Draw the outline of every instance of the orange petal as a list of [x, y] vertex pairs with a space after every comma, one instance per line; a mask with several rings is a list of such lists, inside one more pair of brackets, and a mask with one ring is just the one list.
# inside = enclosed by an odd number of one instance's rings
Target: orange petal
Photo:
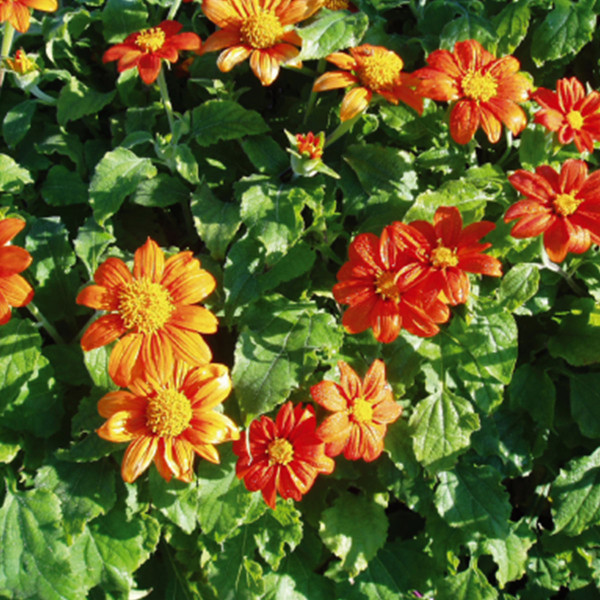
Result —
[[556, 263], [562, 262], [566, 257], [569, 246], [569, 232], [564, 219], [558, 217], [553, 224], [544, 232], [544, 245], [549, 258]]
[[239, 13], [235, 10], [235, 6], [233, 2], [229, 2], [225, 0], [204, 0], [202, 4], [202, 10], [207, 18], [220, 27], [225, 27], [231, 24], [241, 24], [242, 20]]
[[122, 390], [110, 392], [101, 398], [98, 403], [98, 413], [105, 418], [109, 418], [117, 412], [126, 410], [133, 411], [144, 412], [147, 404], [146, 400], [138, 397], [128, 391]]
[[359, 78], [350, 73], [343, 71], [330, 71], [320, 76], [315, 82], [313, 86], [313, 91], [318, 92], [348, 87], [359, 82]]
[[121, 259], [111, 257], [106, 260], [99, 266], [94, 275], [94, 280], [99, 285], [108, 288], [119, 288], [131, 282], [133, 277], [125, 264]]
[[223, 72], [228, 72], [238, 64], [247, 59], [251, 52], [251, 49], [243, 45], [238, 45], [225, 49], [219, 56], [217, 60], [217, 67]]
[[[350, 437], [352, 426], [349, 420], [348, 415], [344, 412], [337, 412], [327, 417], [318, 428], [317, 433], [318, 437], [325, 443], [336, 443], [336, 451], [341, 446], [343, 447]], [[342, 445], [342, 439], [344, 442]]]
[[358, 66], [356, 61], [353, 57], [348, 54], [344, 52], [334, 52], [326, 57], [326, 61], [330, 62], [339, 68], [348, 71], [355, 70]]
[[340, 112], [340, 117], [341, 121], [346, 121], [352, 119], [366, 109], [372, 97], [372, 92], [364, 87], [355, 87], [346, 93], [343, 99]]
[[12, 314], [11, 307], [8, 303], [2, 292], [0, 290], [0, 325], [3, 325], [10, 321]]
[[490, 143], [497, 143], [500, 138], [502, 129], [500, 121], [489, 111], [482, 107], [480, 112], [481, 124], [483, 129], [487, 136]]
[[209, 363], [212, 358], [212, 354], [208, 346], [200, 334], [171, 326], [168, 323], [164, 328], [173, 347], [174, 355], [178, 358], [191, 365], [199, 365]]
[[56, 0], [20, 0], [21, 3], [33, 9], [49, 12], [53, 12], [57, 10], [58, 4]]
[[480, 119], [480, 113], [479, 108], [476, 103], [470, 100], [459, 100], [452, 110], [450, 117], [450, 129], [451, 135], [455, 142], [459, 144], [466, 144], [472, 139], [479, 125]]
[[132, 378], [132, 374], [138, 357], [143, 339], [143, 335], [131, 333], [119, 340], [112, 351], [109, 360], [108, 370], [110, 376], [117, 385], [121, 387], [127, 387]]
[[145, 412], [141, 412], [137, 410], [121, 410], [111, 415], [108, 419], [96, 432], [101, 438], [111, 442], [119, 443], [129, 441], [137, 437], [148, 434]]
[[341, 395], [337, 384], [332, 381], [323, 381], [311, 387], [310, 392], [313, 399], [316, 403], [333, 412], [346, 410], [347, 406], [347, 400]]
[[0, 246], [3, 246], [13, 239], [26, 225], [25, 221], [15, 218], [7, 218], [0, 221]]
[[138, 63], [138, 71], [143, 82], [150, 86], [157, 79], [161, 68], [161, 59], [152, 54], [142, 54]]
[[229, 369], [224, 365], [214, 363], [198, 367], [190, 370], [183, 384], [182, 389], [189, 399], [193, 410], [198, 409], [206, 410], [214, 407], [221, 403], [230, 393], [232, 385], [229, 373]]
[[212, 34], [206, 39], [201, 48], [201, 54], [241, 45], [242, 41], [240, 36], [240, 32], [238, 28], [232, 28], [228, 27], [217, 31]]
[[522, 108], [515, 103], [509, 100], [505, 100], [498, 98], [492, 98], [485, 105], [514, 135], [518, 135], [525, 127], [527, 123], [527, 118]]
[[188, 269], [170, 283], [168, 285], [163, 282], [169, 292], [174, 303], [187, 305], [199, 303], [213, 292], [216, 286], [216, 281], [212, 275], [204, 269], [197, 268], [195, 269]]
[[34, 295], [34, 291], [30, 284], [21, 276], [17, 274], [4, 277], [0, 277], [0, 292], [11, 306], [15, 307], [19, 307], [27, 305], [32, 300]]
[[92, 323], [85, 332], [81, 340], [81, 346], [84, 351], [88, 351], [109, 344], [126, 332], [126, 328], [120, 315], [116, 314], [109, 314], [101, 317]]
[[268, 86], [272, 84], [278, 76], [280, 69], [279, 61], [270, 54], [268, 50], [255, 49], [250, 56], [250, 67], [263, 86]]
[[125, 453], [123, 459], [121, 472], [123, 480], [128, 483], [132, 483], [143, 471], [147, 469], [154, 457], [158, 446], [158, 438], [155, 436], [144, 436], [138, 438], [130, 444]]
[[80, 291], [76, 299], [76, 303], [82, 305], [98, 310], [116, 310], [118, 307], [118, 299], [115, 294], [111, 294], [104, 286], [94, 285], [90, 285]]
[[14, 28], [21, 33], [25, 33], [29, 29], [30, 23], [30, 13], [29, 8], [22, 4], [18, 2], [13, 1], [12, 4], [13, 12], [12, 17], [8, 20]]
[[206, 334], [209, 333], [214, 333], [217, 331], [218, 321], [214, 314], [207, 309], [200, 306], [192, 305], [190, 306], [178, 306], [169, 319], [169, 324], [178, 327]]
[[163, 276], [165, 262], [164, 255], [162, 251], [155, 241], [148, 237], [146, 243], [135, 251], [134, 262], [133, 275], [135, 279], [147, 278], [156, 283], [160, 282]]

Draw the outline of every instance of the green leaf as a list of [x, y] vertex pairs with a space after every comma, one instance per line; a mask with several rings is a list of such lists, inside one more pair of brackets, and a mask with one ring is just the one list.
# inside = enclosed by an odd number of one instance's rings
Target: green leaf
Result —
[[325, 9], [321, 9], [316, 18], [307, 26], [297, 30], [303, 41], [300, 59], [305, 60], [323, 58], [332, 53], [346, 48], [358, 46], [368, 27], [369, 21], [367, 15], [361, 12], [351, 13], [344, 11], [332, 11]]
[[14, 460], [21, 448], [20, 436], [16, 433], [7, 429], [0, 428], [0, 463], [9, 464]]
[[237, 316], [243, 306], [256, 300], [260, 294], [260, 287], [257, 277], [260, 271], [264, 268], [262, 258], [263, 248], [251, 236], [246, 236], [234, 244], [228, 252], [224, 269], [223, 286], [226, 298], [225, 307], [227, 316]]
[[2, 130], [3, 136], [8, 146], [13, 148], [23, 139], [30, 129], [32, 119], [34, 115], [37, 105], [36, 100], [26, 100], [9, 109], [4, 118], [2, 125]]
[[540, 278], [539, 267], [532, 263], [521, 263], [514, 266], [506, 273], [502, 279], [499, 292], [499, 302], [507, 311], [512, 312], [517, 308], [521, 306], [536, 294], [538, 290]]
[[108, 374], [108, 366], [109, 358], [113, 347], [105, 345], [90, 351], [84, 352], [84, 361], [89, 374], [95, 386], [101, 390], [106, 392], [118, 389]]
[[70, 121], [76, 121], [84, 116], [97, 114], [115, 98], [116, 91], [104, 93], [95, 91], [73, 77], [68, 82], [62, 89], [59, 95], [57, 105], [57, 121], [60, 126], [64, 126]]
[[259, 276], [259, 282], [260, 288], [263, 293], [274, 289], [280, 284], [291, 280], [311, 270], [316, 260], [316, 254], [307, 243], [300, 241], [290, 248], [285, 254], [275, 261], [271, 261], [269, 270]]
[[174, 154], [173, 158], [177, 172], [188, 182], [195, 185], [199, 183], [198, 170], [198, 164], [195, 157], [187, 144], [178, 144], [174, 149]]
[[519, 0], [509, 4], [503, 8], [501, 12], [492, 19], [495, 26], [498, 43], [496, 51], [498, 56], [502, 56], [513, 53], [526, 36], [529, 25], [530, 15], [529, 4], [529, 0]]
[[0, 192], [7, 192], [16, 194], [21, 192], [26, 184], [33, 183], [33, 181], [28, 170], [19, 166], [10, 156], [4, 154], [0, 154]]
[[158, 172], [149, 158], [140, 158], [130, 151], [123, 148], [118, 148], [106, 153], [97, 165], [89, 187], [90, 201], [96, 221], [102, 226], [109, 218], [117, 212], [128, 195], [134, 192], [141, 181], [155, 177]]
[[150, 179], [140, 181], [132, 198], [132, 202], [141, 206], [164, 208], [179, 203], [188, 203], [190, 196], [190, 191], [179, 179], [160, 172], [157, 176]]
[[101, 228], [92, 217], [89, 217], [78, 230], [77, 237], [72, 241], [78, 258], [86, 265], [90, 277], [93, 277], [100, 263], [100, 260], [109, 245], [116, 240], [109, 228]]
[[190, 484], [181, 482], [174, 479], [167, 483], [159, 474], [156, 469], [151, 469], [149, 476], [149, 487], [152, 504], [168, 519], [188, 534], [192, 533], [197, 523], [197, 513], [199, 501], [198, 484], [194, 482]]
[[544, 370], [528, 364], [524, 364], [515, 371], [513, 378], [508, 389], [510, 400], [511, 408], [519, 408], [529, 413], [534, 421], [544, 428], [551, 428], [554, 418], [554, 410], [556, 395], [556, 391], [552, 380]]
[[290, 163], [289, 155], [283, 151], [277, 142], [272, 137], [264, 135], [245, 138], [241, 142], [242, 147], [248, 158], [252, 164], [259, 172], [277, 176], [279, 175], [289, 167]]
[[562, 585], [567, 586], [570, 575], [566, 560], [561, 557], [543, 555], [540, 546], [536, 545], [530, 554], [527, 566], [527, 574], [529, 582], [528, 589], [532, 588], [539, 594], [533, 597], [542, 598], [546, 598], [551, 596], [551, 592], [555, 592], [559, 590]]
[[577, 536], [590, 527], [600, 523], [600, 447], [590, 455], [575, 459], [569, 462], [552, 484], [550, 494], [552, 501], [552, 511], [555, 528], [552, 533], [553, 535], [562, 532], [570, 536]]
[[477, 40], [489, 51], [494, 53], [496, 49], [497, 39], [496, 33], [492, 24], [489, 20], [480, 16], [464, 10], [463, 15], [451, 21], [445, 25], [440, 35], [440, 47], [452, 51], [456, 42], [471, 39]]
[[61, 165], [55, 165], [50, 170], [42, 187], [41, 192], [42, 196], [48, 205], [60, 207], [78, 204], [86, 204], [88, 200], [87, 187], [78, 174], [69, 170]]
[[128, 35], [143, 28], [148, 26], [148, 12], [145, 3], [141, 0], [108, 0], [105, 5], [101, 15], [104, 31], [104, 35], [106, 42], [110, 44], [122, 41]]
[[0, 593], [19, 598], [42, 598], [46, 600], [78, 600], [85, 596], [78, 573], [71, 566], [62, 528], [62, 517], [59, 498], [52, 492], [40, 489], [21, 492], [8, 489], [0, 513], [0, 529], [3, 533], [3, 539], [0, 545]]
[[246, 109], [236, 102], [228, 100], [210, 100], [203, 103], [192, 111], [192, 122], [191, 135], [200, 146], [208, 146], [216, 143], [221, 140], [228, 140], [237, 139], [247, 135], [255, 135], [265, 133], [269, 128], [258, 112]]
[[354, 577], [367, 568], [369, 562], [383, 546], [387, 537], [388, 522], [384, 507], [373, 500], [363, 495], [356, 495], [344, 492], [335, 501], [331, 507], [323, 511], [319, 524], [319, 533], [323, 542], [328, 549], [341, 559], [341, 566], [348, 572], [350, 576]]
[[461, 452], [468, 448], [471, 434], [480, 427], [479, 419], [470, 402], [445, 389], [420, 401], [411, 417], [409, 424], [412, 430], [413, 447], [417, 460], [432, 472], [452, 468]]
[[332, 356], [342, 343], [341, 334], [331, 315], [321, 311], [311, 302], [292, 302], [280, 296], [269, 296], [251, 306], [244, 315], [245, 326], [236, 345], [232, 377], [237, 400], [246, 426], [257, 416], [271, 410], [286, 400], [291, 391], [309, 376], [318, 364], [317, 353]]
[[570, 389], [571, 411], [573, 418], [577, 423], [582, 434], [589, 438], [600, 438], [600, 374], [596, 373], [589, 373], [585, 374], [574, 374], [569, 377]]
[[519, 155], [519, 160], [524, 168], [533, 170], [535, 168], [552, 160], [553, 146], [553, 135], [550, 135], [542, 126], [531, 126], [524, 130], [520, 136]]
[[454, 600], [494, 600], [498, 598], [498, 594], [490, 584], [484, 574], [475, 566], [471, 566], [467, 569], [459, 573], [445, 578], [441, 583], [439, 587], [439, 594], [441, 598], [451, 598]]
[[541, 24], [537, 26], [533, 32], [531, 50], [531, 55], [537, 66], [543, 65], [546, 61], [555, 60], [578, 53], [584, 45], [591, 41], [595, 30], [596, 23], [595, 0], [580, 0], [576, 2], [569, 0], [554, 0], [555, 8], [549, 12]]

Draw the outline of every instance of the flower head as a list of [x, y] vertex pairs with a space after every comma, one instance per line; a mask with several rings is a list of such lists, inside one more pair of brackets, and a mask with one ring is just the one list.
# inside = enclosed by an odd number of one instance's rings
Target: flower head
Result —
[[201, 41], [198, 35], [190, 32], [178, 33], [184, 26], [176, 21], [166, 20], [156, 26], [131, 34], [121, 43], [114, 45], [104, 53], [103, 58], [104, 63], [118, 60], [118, 71], [121, 72], [136, 67], [142, 80], [147, 84], [152, 84], [158, 77], [163, 59], [173, 63], [177, 62], [180, 50], [199, 50], [201, 46]]
[[348, 10], [351, 12], [358, 12], [358, 8], [354, 4], [348, 0], [323, 0], [322, 6], [327, 9], [336, 11], [339, 10]]
[[14, 59], [6, 57], [5, 62], [8, 68], [20, 75], [24, 75], [36, 70], [38, 68], [34, 61], [29, 58], [23, 49], [19, 49], [15, 52]]
[[99, 401], [98, 412], [107, 420], [97, 431], [99, 436], [111, 442], [130, 442], [122, 461], [122, 478], [128, 483], [132, 482], [154, 461], [161, 476], [168, 481], [173, 477], [185, 482], [192, 481], [194, 452], [212, 463], [219, 463], [219, 455], [214, 445], [239, 438], [238, 428], [232, 420], [216, 410], [230, 392], [231, 384], [227, 367], [219, 364], [210, 364], [199, 367], [193, 367], [177, 361], [170, 371], [151, 368], [129, 385], [129, 391], [121, 390], [108, 393]]
[[316, 433], [316, 418], [312, 407], [299, 404], [294, 407], [290, 401], [280, 408], [275, 421], [264, 415], [258, 420], [254, 420], [245, 434], [233, 444], [233, 451], [239, 458], [236, 467], [237, 478], [243, 479], [247, 489], [251, 491], [261, 490], [265, 502], [274, 510], [277, 493], [284, 499], [291, 498], [298, 501], [307, 493], [320, 473], [327, 474], [333, 472], [335, 462], [324, 454], [325, 445]]
[[19, 273], [23, 272], [32, 262], [32, 258], [28, 251], [18, 246], [13, 246], [10, 242], [25, 226], [25, 221], [15, 218], [0, 219], [0, 325], [7, 323], [11, 317], [11, 308], [25, 306], [33, 299], [34, 291], [30, 285]]
[[397, 105], [400, 99], [421, 114], [423, 109], [422, 98], [414, 90], [417, 82], [411, 75], [402, 72], [403, 60], [394, 52], [383, 47], [366, 44], [349, 49], [350, 55], [343, 52], [336, 52], [327, 56], [326, 60], [339, 67], [342, 71], [331, 71], [323, 74], [314, 83], [313, 90], [317, 92], [353, 86], [345, 95], [341, 106], [340, 117], [342, 121], [351, 119], [366, 109], [374, 93]]
[[343, 315], [342, 323], [349, 333], [359, 333], [371, 327], [377, 340], [386, 343], [394, 341], [402, 328], [415, 335], [428, 338], [439, 332], [437, 324], [447, 321], [450, 315], [448, 307], [438, 299], [436, 290], [424, 292], [417, 284], [421, 273], [414, 270], [415, 254], [419, 249], [419, 240], [406, 237], [401, 246], [396, 243], [390, 225], [382, 233], [381, 238], [369, 233], [359, 234], [352, 242], [349, 249], [349, 261], [343, 265], [337, 275], [338, 283], [333, 286], [334, 298], [341, 303], [350, 305]]
[[363, 382], [347, 363], [341, 361], [337, 364], [340, 371], [340, 384], [329, 381], [323, 381], [311, 388], [311, 394], [315, 402], [334, 413], [326, 418], [317, 431], [318, 436], [326, 443], [326, 452], [328, 456], [337, 456], [343, 452], [346, 459], [355, 460], [362, 458], [369, 463], [379, 457], [383, 450], [387, 425], [397, 420], [402, 412], [402, 407], [394, 401], [391, 388], [386, 380], [385, 365], [381, 360], [375, 360], [369, 369]]
[[30, 9], [35, 9], [47, 12], [53, 12], [57, 10], [58, 6], [57, 0], [0, 0], [0, 23], [8, 21], [16, 30], [22, 33], [26, 32], [29, 28], [30, 24]]
[[301, 39], [293, 29], [293, 25], [309, 17], [320, 7], [320, 0], [248, 0], [242, 3], [235, 0], [203, 0], [202, 9], [207, 17], [220, 28], [207, 39], [201, 52], [223, 50], [217, 60], [217, 65], [222, 72], [228, 72], [249, 57], [251, 69], [264, 86], [271, 85], [278, 76], [281, 64], [300, 66], [298, 58]]
[[544, 245], [550, 259], [558, 264], [564, 260], [568, 252], [580, 254], [588, 250], [592, 243], [600, 244], [600, 171], [596, 171], [588, 176], [588, 167], [584, 161], [569, 159], [562, 166], [560, 174], [549, 166], [539, 166], [534, 173], [522, 169], [509, 176], [509, 181], [525, 198], [512, 205], [507, 211], [504, 218], [505, 222], [518, 220], [511, 230], [511, 235], [518, 238], [533, 237], [544, 233]]
[[322, 158], [325, 137], [323, 132], [315, 136], [311, 131], [306, 134], [297, 133], [295, 137], [296, 141], [296, 148], [298, 153], [302, 156], [313, 160]]
[[393, 223], [392, 234], [396, 239], [398, 244], [402, 244], [406, 237], [410, 235], [411, 241], [418, 238], [420, 246], [415, 258], [418, 263], [414, 265], [415, 277], [420, 277], [420, 289], [434, 289], [442, 293], [442, 300], [454, 305], [466, 302], [470, 287], [467, 273], [478, 273], [493, 276], [502, 276], [501, 263], [495, 258], [482, 253], [491, 247], [491, 243], [481, 243], [480, 239], [495, 228], [495, 224], [489, 221], [473, 223], [464, 228], [460, 211], [455, 207], [441, 207], [436, 210], [433, 225], [425, 221], [413, 221], [407, 226], [402, 223]]
[[450, 115], [450, 132], [453, 139], [460, 144], [467, 144], [472, 138], [481, 125], [490, 142], [495, 143], [500, 139], [502, 122], [515, 136], [526, 126], [526, 116], [523, 110], [517, 103], [527, 101], [530, 84], [524, 74], [519, 71], [520, 63], [513, 55], [497, 58], [488, 52], [475, 39], [455, 43], [453, 52], [442, 49], [432, 52], [427, 59], [428, 67], [420, 69], [413, 74], [421, 80], [417, 89], [421, 95], [440, 101], [451, 101], [455, 102]]
[[575, 77], [558, 80], [556, 92], [540, 87], [532, 95], [532, 99], [536, 101], [542, 108], [535, 113], [534, 121], [541, 124], [549, 130], [557, 133], [558, 140], [562, 145], [574, 142], [579, 152], [586, 150], [593, 152], [594, 142], [600, 139], [600, 93], [593, 91], [586, 95], [584, 85]]
[[339, 178], [339, 175], [324, 163], [322, 159], [325, 142], [325, 136], [324, 132], [320, 132], [316, 135], [311, 132], [293, 135], [285, 131], [291, 146], [288, 151], [291, 155], [291, 167], [295, 175], [305, 177], [310, 177], [314, 176], [318, 173], [322, 173], [335, 178]]
[[129, 384], [137, 367], [160, 366], [167, 372], [175, 357], [192, 365], [209, 364], [212, 354], [200, 333], [214, 333], [217, 328], [217, 319], [208, 309], [196, 305], [213, 291], [216, 284], [212, 275], [200, 267], [200, 263], [189, 251], [177, 253], [165, 261], [163, 252], [154, 241], [148, 238], [147, 242], [135, 252], [133, 274], [119, 258], [109, 258], [99, 266], [94, 276], [96, 284], [84, 288], [77, 297], [77, 303], [93, 308], [110, 312], [93, 322], [83, 336], [81, 342], [82, 348], [86, 351], [108, 344], [118, 339], [109, 359], [109, 373], [116, 384], [124, 387]]

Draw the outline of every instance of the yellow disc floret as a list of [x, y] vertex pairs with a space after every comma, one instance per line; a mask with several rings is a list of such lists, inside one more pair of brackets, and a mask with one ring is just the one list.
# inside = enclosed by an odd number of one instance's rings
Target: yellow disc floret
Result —
[[431, 261], [432, 265], [436, 268], [453, 267], [457, 265], [459, 260], [454, 250], [443, 246], [439, 246], [433, 250], [431, 254]]
[[256, 49], [263, 49], [272, 47], [279, 42], [284, 34], [284, 29], [277, 15], [272, 11], [260, 8], [257, 12], [246, 17], [240, 29], [241, 38], [243, 42]]
[[375, 291], [385, 300], [389, 299], [397, 303], [400, 301], [400, 293], [393, 273], [386, 271], [382, 271], [377, 277], [375, 281]]
[[292, 445], [288, 440], [281, 438], [277, 438], [268, 445], [267, 451], [269, 458], [269, 464], [271, 465], [276, 464], [287, 465], [293, 460], [294, 454], [294, 450]]
[[119, 296], [119, 312], [127, 329], [134, 329], [142, 333], [153, 333], [161, 328], [168, 320], [174, 309], [171, 297], [167, 289], [162, 285], [145, 279], [134, 280], [123, 288]]
[[473, 100], [485, 102], [489, 100], [496, 95], [498, 83], [496, 79], [490, 72], [483, 74], [479, 71], [469, 71], [464, 76], [461, 83], [462, 89], [465, 95]]
[[583, 200], [575, 197], [571, 194], [562, 193], [557, 195], [553, 202], [556, 212], [562, 216], [568, 216], [574, 213], [583, 201]]
[[400, 76], [403, 65], [403, 61], [395, 52], [382, 48], [372, 47], [370, 51], [366, 52], [360, 56], [355, 57], [358, 63], [357, 73], [364, 85], [371, 90], [383, 89], [388, 88], [394, 84]]
[[140, 31], [135, 41], [135, 43], [139, 48], [145, 52], [154, 52], [163, 47], [166, 38], [165, 33], [160, 27], [153, 27], [151, 28]]
[[153, 434], [162, 437], [176, 437], [182, 433], [189, 425], [192, 417], [192, 411], [190, 400], [182, 393], [172, 389], [166, 389], [158, 392], [156, 396], [148, 398], [148, 405], [146, 411], [146, 424]]
[[579, 111], [573, 110], [567, 114], [566, 118], [568, 123], [572, 128], [576, 130], [580, 130], [583, 125], [584, 120], [582, 115]]
[[361, 397], [355, 399], [353, 405], [351, 409], [351, 417], [354, 421], [359, 423], [370, 422], [373, 416], [373, 406], [363, 398]]

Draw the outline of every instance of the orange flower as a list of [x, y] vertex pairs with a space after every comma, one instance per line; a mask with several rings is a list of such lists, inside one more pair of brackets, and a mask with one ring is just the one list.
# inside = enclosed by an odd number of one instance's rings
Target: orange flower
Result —
[[195, 304], [201, 301], [213, 291], [216, 284], [212, 275], [200, 267], [200, 263], [189, 251], [177, 253], [165, 261], [163, 252], [153, 240], [148, 238], [147, 242], [135, 252], [133, 275], [123, 261], [117, 258], [108, 258], [97, 270], [94, 276], [96, 284], [84, 288], [77, 297], [77, 303], [96, 309], [110, 311], [90, 325], [81, 340], [83, 350], [88, 351], [110, 343], [120, 338], [112, 351], [109, 362], [109, 374], [118, 386], [126, 387], [137, 369], [154, 365], [164, 372], [171, 368], [175, 357], [193, 365], [209, 364], [212, 354], [200, 333], [215, 333], [218, 320], [209, 310]]
[[531, 96], [543, 108], [535, 113], [534, 121], [541, 124], [549, 130], [557, 133], [558, 141], [562, 144], [568, 144], [574, 142], [579, 152], [586, 150], [593, 152], [594, 142], [600, 139], [600, 93], [593, 91], [586, 95], [584, 87], [576, 77], [557, 80], [557, 92], [540, 87]]
[[14, 60], [8, 57], [6, 57], [5, 62], [8, 68], [20, 75], [24, 75], [37, 69], [37, 66], [34, 61], [29, 58], [22, 48], [15, 52]]
[[341, 375], [339, 384], [329, 381], [323, 381], [311, 388], [311, 394], [315, 402], [334, 413], [326, 418], [317, 431], [318, 436], [326, 443], [326, 454], [332, 457], [344, 453], [345, 458], [352, 460], [363, 458], [366, 462], [371, 462], [380, 456], [384, 447], [384, 438], [387, 431], [387, 425], [397, 420], [402, 412], [402, 407], [394, 401], [392, 390], [386, 380], [385, 365], [381, 360], [375, 360], [369, 369], [363, 382], [349, 365], [342, 360], [337, 364]]
[[296, 134], [297, 152], [301, 155], [312, 160], [322, 158], [325, 138], [323, 132], [316, 136], [311, 131], [306, 134]]
[[228, 72], [249, 57], [252, 70], [264, 86], [271, 85], [278, 76], [281, 63], [293, 66], [301, 66], [298, 58], [301, 39], [291, 26], [309, 17], [320, 7], [321, 0], [249, 0], [242, 2], [238, 0], [203, 0], [202, 9], [208, 18], [221, 28], [208, 37], [201, 53], [225, 49], [217, 58], [217, 65], [222, 72]]
[[413, 221], [408, 226], [401, 223], [393, 223], [392, 231], [398, 245], [403, 244], [407, 235], [414, 241], [416, 228], [420, 246], [417, 256], [419, 262], [415, 267], [414, 276], [420, 278], [419, 286], [424, 290], [434, 289], [443, 293], [442, 300], [453, 305], [465, 303], [468, 297], [470, 288], [468, 273], [478, 273], [498, 277], [502, 275], [501, 264], [498, 259], [481, 253], [491, 247], [491, 243], [480, 243], [480, 239], [496, 228], [495, 224], [489, 221], [482, 221], [471, 224], [464, 228], [460, 211], [455, 207], [441, 207], [436, 210], [433, 225], [425, 221]]
[[99, 401], [98, 412], [107, 420], [97, 431], [99, 436], [111, 442], [131, 442], [124, 455], [122, 465], [122, 479], [130, 484], [147, 468], [153, 459], [161, 476], [168, 481], [173, 477], [185, 482], [192, 481], [194, 452], [212, 463], [219, 463], [219, 456], [214, 444], [239, 439], [239, 433], [235, 422], [215, 409], [230, 394], [231, 384], [227, 366], [218, 364], [210, 364], [199, 367], [193, 367], [177, 361], [171, 371], [149, 370], [129, 385], [129, 391], [121, 390], [108, 393]]
[[30, 9], [35, 9], [47, 12], [53, 12], [57, 10], [58, 6], [57, 0], [0, 0], [0, 23], [7, 21], [18, 31], [22, 33], [26, 32], [29, 28], [30, 24]]
[[525, 198], [512, 205], [507, 211], [504, 218], [505, 222], [519, 219], [510, 232], [515, 238], [526, 238], [544, 234], [544, 245], [550, 259], [556, 263], [562, 262], [569, 251], [578, 254], [587, 251], [592, 243], [600, 244], [600, 171], [596, 171], [588, 176], [588, 167], [584, 161], [569, 159], [562, 166], [560, 174], [548, 166], [539, 166], [534, 173], [523, 170], [518, 170], [508, 178], [510, 182]]
[[341, 303], [350, 305], [343, 316], [342, 323], [349, 333], [359, 333], [371, 327], [377, 340], [386, 343], [394, 341], [402, 328], [417, 336], [430, 337], [439, 332], [438, 323], [446, 322], [450, 314], [448, 307], [438, 299], [435, 291], [423, 292], [418, 286], [413, 267], [415, 260], [414, 254], [419, 248], [419, 240], [414, 240], [412, 247], [395, 245], [391, 228], [387, 226], [379, 239], [375, 234], [366, 233], [358, 235], [352, 242], [349, 249], [349, 261], [343, 265], [337, 275], [338, 283], [333, 286], [334, 298]]
[[334, 470], [335, 462], [324, 454], [325, 445], [316, 434], [316, 420], [312, 406], [303, 407], [300, 403], [294, 407], [290, 401], [280, 408], [275, 421], [264, 415], [258, 420], [253, 421], [244, 436], [233, 444], [233, 451], [239, 458], [236, 467], [237, 478], [244, 479], [245, 487], [250, 491], [261, 490], [264, 499], [268, 506], [275, 510], [276, 496], [278, 492], [284, 499], [291, 498], [298, 501], [307, 493], [320, 473], [329, 474]]
[[351, 55], [341, 52], [334, 52], [325, 59], [343, 70], [324, 73], [314, 82], [313, 91], [317, 92], [353, 86], [345, 95], [341, 106], [340, 117], [343, 122], [351, 119], [366, 109], [374, 93], [378, 94], [394, 104], [401, 100], [421, 114], [423, 110], [422, 97], [413, 90], [418, 81], [406, 73], [402, 73], [403, 61], [396, 53], [383, 47], [365, 44], [349, 50]]
[[421, 95], [440, 101], [456, 101], [450, 115], [450, 132], [453, 139], [460, 144], [467, 144], [472, 138], [480, 125], [492, 144], [500, 139], [502, 122], [516, 136], [526, 126], [526, 115], [517, 103], [527, 101], [530, 84], [524, 74], [519, 72], [520, 64], [516, 58], [510, 55], [498, 59], [488, 52], [475, 39], [455, 43], [453, 52], [443, 49], [432, 52], [427, 59], [428, 67], [420, 69], [413, 74], [421, 80], [417, 90]]
[[348, 0], [323, 0], [323, 7], [332, 10], [348, 10], [351, 12], [359, 12], [356, 6]]
[[26, 305], [32, 300], [34, 292], [29, 283], [19, 274], [31, 264], [32, 258], [28, 251], [20, 247], [11, 245], [10, 241], [24, 228], [26, 223], [22, 219], [12, 218], [0, 220], [0, 325], [7, 323], [11, 317], [11, 307], [21, 307]]
[[190, 32], [178, 33], [184, 25], [172, 20], [165, 20], [157, 26], [142, 30], [131, 34], [121, 43], [114, 45], [104, 53], [103, 58], [104, 63], [118, 60], [118, 73], [137, 67], [141, 79], [147, 84], [152, 84], [157, 78], [160, 73], [162, 58], [172, 63], [177, 62], [180, 50], [199, 50], [201, 46], [201, 41], [198, 35]]

